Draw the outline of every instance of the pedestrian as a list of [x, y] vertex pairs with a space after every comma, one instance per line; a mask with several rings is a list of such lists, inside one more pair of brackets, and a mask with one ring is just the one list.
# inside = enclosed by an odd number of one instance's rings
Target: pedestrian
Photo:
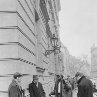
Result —
[[49, 94], [49, 96], [54, 95], [56, 96], [54, 97], [65, 97], [64, 90], [64, 84], [63, 75], [56, 75], [56, 78], [54, 90]]
[[14, 73], [12, 82], [11, 83], [9, 86], [8, 91], [8, 97], [23, 97], [24, 95], [24, 93], [22, 89], [20, 83], [21, 85], [21, 80], [22, 74], [18, 72]]
[[82, 73], [78, 72], [77, 71], [76, 75], [75, 75], [78, 86], [78, 90], [77, 97], [93, 97], [93, 86], [91, 80], [87, 79], [86, 76], [85, 77]]
[[72, 97], [72, 87], [68, 79], [65, 79], [65, 87], [64, 87], [66, 91], [66, 97]]
[[72, 91], [73, 89], [73, 82], [72, 78], [68, 75], [67, 77], [67, 81], [68, 85], [70, 88], [68, 92], [68, 97], [72, 97], [73, 95]]
[[38, 78], [39, 80], [38, 75], [33, 75], [33, 79], [32, 83], [29, 84], [29, 89], [30, 97], [46, 97], [45, 92], [42, 85], [38, 80]]

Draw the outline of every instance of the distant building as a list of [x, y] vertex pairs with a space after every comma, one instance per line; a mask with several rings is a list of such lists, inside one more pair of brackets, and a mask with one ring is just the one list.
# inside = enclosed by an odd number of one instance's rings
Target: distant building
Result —
[[63, 54], [63, 52], [61, 51], [60, 53], [56, 55], [56, 60], [55, 73], [58, 75], [64, 75], [64, 64], [63, 57], [64, 59]]
[[91, 76], [92, 78], [97, 77], [97, 48], [94, 44], [93, 47], [91, 49]]
[[67, 48], [68, 47], [65, 47], [62, 43], [61, 46], [61, 51], [63, 55], [63, 62], [64, 66], [63, 64], [64, 70], [63, 76], [64, 75], [66, 78], [69, 72], [67, 70], [67, 66], [68, 68], [67, 63], [69, 56], [69, 52]]
[[79, 71], [86, 75], [90, 76], [90, 64], [85, 60], [81, 60], [81, 59], [71, 55], [69, 52], [69, 50], [64, 46], [61, 48], [64, 50], [62, 50], [64, 53], [63, 52], [64, 56], [63, 54], [64, 58], [64, 74], [67, 76], [68, 75], [72, 77], [74, 77], [75, 73]]

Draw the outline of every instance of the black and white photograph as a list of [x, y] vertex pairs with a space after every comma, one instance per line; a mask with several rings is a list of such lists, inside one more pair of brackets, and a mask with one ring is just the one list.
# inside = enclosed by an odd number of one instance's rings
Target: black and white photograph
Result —
[[0, 97], [97, 97], [97, 0], [0, 0]]

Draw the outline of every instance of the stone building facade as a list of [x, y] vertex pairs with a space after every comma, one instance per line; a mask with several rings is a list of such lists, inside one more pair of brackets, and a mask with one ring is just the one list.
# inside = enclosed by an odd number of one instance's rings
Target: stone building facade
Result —
[[[21, 72], [24, 75], [22, 79], [22, 87], [23, 89], [27, 89], [28, 88], [28, 84], [32, 81], [32, 76], [33, 74], [37, 74], [40, 75], [39, 79], [42, 83], [46, 93], [46, 96], [48, 97], [49, 91], [50, 93], [53, 88], [54, 83], [55, 67], [55, 57], [53, 53], [51, 55], [47, 56], [45, 56], [45, 50], [50, 49], [52, 48], [51, 44], [50, 39], [54, 33], [59, 39], [59, 21], [58, 16], [60, 9], [60, 5], [59, 1], [61, 0], [0, 0], [0, 96], [7, 97], [7, 93], [8, 87], [12, 79], [12, 77], [13, 73], [17, 72]], [[27, 95], [29, 96], [28, 92], [26, 90], [26, 97]]]
[[67, 64], [68, 61], [67, 61], [69, 57], [69, 52], [67, 48], [68, 47], [65, 47], [62, 43], [61, 46], [61, 51], [63, 55], [63, 63], [64, 73], [63, 71], [64, 77], [67, 77], [68, 73], [67, 68], [68, 67]]

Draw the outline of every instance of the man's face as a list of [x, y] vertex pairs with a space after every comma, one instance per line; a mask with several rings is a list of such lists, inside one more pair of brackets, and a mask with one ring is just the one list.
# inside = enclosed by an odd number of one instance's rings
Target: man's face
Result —
[[68, 83], [68, 81], [69, 80], [65, 79], [65, 83]]
[[17, 82], [20, 83], [21, 83], [21, 78], [23, 77], [17, 77]]
[[38, 81], [38, 79], [34, 79], [34, 82], [37, 83]]

